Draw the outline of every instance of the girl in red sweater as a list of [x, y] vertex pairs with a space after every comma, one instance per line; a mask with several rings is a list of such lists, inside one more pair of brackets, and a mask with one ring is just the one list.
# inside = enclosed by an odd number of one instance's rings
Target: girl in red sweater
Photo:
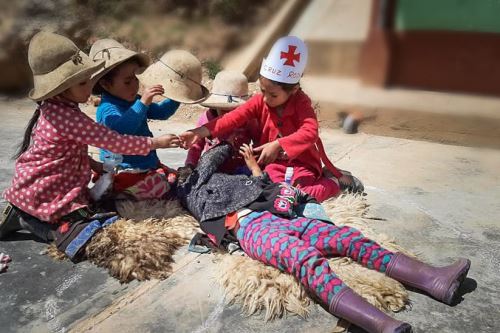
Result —
[[351, 175], [344, 174], [331, 163], [326, 155], [318, 133], [318, 121], [309, 97], [301, 90], [299, 82], [307, 61], [307, 48], [303, 41], [296, 37], [288, 36], [280, 39], [275, 43], [267, 58], [263, 60], [260, 72], [260, 80], [261, 94], [257, 94], [246, 103], [231, 112], [204, 125], [179, 135], [185, 148], [189, 148], [195, 141], [209, 136], [218, 137], [246, 124], [249, 120], [257, 119], [262, 134], [257, 147], [253, 149], [254, 153], [260, 154], [258, 163], [263, 166], [273, 182], [284, 182], [287, 169], [293, 170], [290, 183], [316, 198], [320, 202], [339, 194], [341, 189], [353, 188], [354, 179]]

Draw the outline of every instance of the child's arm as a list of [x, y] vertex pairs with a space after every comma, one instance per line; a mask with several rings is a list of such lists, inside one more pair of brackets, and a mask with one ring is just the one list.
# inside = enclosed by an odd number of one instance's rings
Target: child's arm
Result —
[[112, 130], [107, 127], [97, 123], [81, 111], [67, 108], [55, 108], [44, 114], [45, 119], [52, 125], [53, 129], [57, 129], [57, 133], [64, 138], [75, 141], [79, 143], [89, 145], [108, 150], [115, 153], [130, 155], [147, 155], [152, 150], [162, 148], [169, 148], [178, 147], [180, 143], [178, 136], [168, 134], [153, 138], [140, 136], [122, 135]]
[[147, 113], [147, 119], [165, 120], [169, 118], [176, 112], [180, 105], [180, 103], [176, 101], [168, 99], [166, 99], [160, 103], [153, 103], [151, 104]]
[[164, 90], [159, 84], [145, 89], [141, 99], [137, 99], [129, 109], [122, 114], [117, 107], [108, 103], [102, 106], [101, 111], [100, 122], [102, 123], [111, 129], [116, 131], [121, 134], [135, 134], [139, 128], [146, 120], [148, 115], [148, 111], [152, 102], [153, 97], [158, 95], [163, 94]]
[[148, 107], [138, 100], [125, 112], [122, 114], [116, 106], [109, 104], [104, 105], [101, 110], [100, 123], [104, 124], [105, 126], [122, 134], [135, 134], [141, 124], [146, 121], [146, 116]]
[[[204, 149], [205, 145], [205, 139], [201, 138], [196, 140], [189, 149], [185, 163], [186, 167], [189, 164], [194, 167], [198, 165], [198, 162]], [[208, 122], [208, 115], [210, 111], [208, 110], [201, 114], [197, 122], [196, 126], [198, 127], [202, 126]]]
[[209, 122], [203, 126], [183, 133], [179, 136], [182, 142], [182, 146], [186, 149], [190, 147], [196, 140], [210, 136], [219, 137], [229, 132], [246, 124], [248, 120], [256, 118], [258, 113], [259, 108], [262, 108], [262, 96], [256, 95], [249, 100], [244, 104], [221, 117], [219, 117]]
[[195, 142], [188, 151], [187, 156], [185, 162], [185, 166], [190, 165], [194, 167], [196, 167], [201, 156], [202, 152], [204, 148], [204, 139], [200, 139]]
[[319, 137], [318, 129], [319, 125], [310, 100], [307, 96], [303, 95], [301, 99], [297, 101], [298, 105], [296, 107], [296, 116], [300, 127], [293, 133], [284, 137], [277, 139], [277, 141], [281, 147], [286, 153], [289, 158], [291, 159], [295, 158], [307, 150], [314, 146]]
[[252, 147], [249, 145], [245, 143], [240, 148], [240, 155], [242, 155], [248, 168], [249, 168], [252, 173], [253, 176], [257, 177], [262, 176], [263, 173], [256, 160], [253, 154]]

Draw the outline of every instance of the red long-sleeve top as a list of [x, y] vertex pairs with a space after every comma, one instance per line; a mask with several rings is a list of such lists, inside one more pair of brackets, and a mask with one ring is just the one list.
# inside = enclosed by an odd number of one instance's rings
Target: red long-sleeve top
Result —
[[257, 119], [262, 132], [259, 145], [277, 140], [288, 156], [288, 165], [293, 166], [303, 166], [312, 171], [319, 178], [322, 173], [322, 159], [337, 178], [343, 175], [334, 167], [329, 167], [326, 156], [319, 137], [318, 129], [319, 125], [309, 97], [300, 89], [288, 99], [280, 117], [275, 109], [268, 106], [264, 101], [262, 93], [255, 95], [244, 104], [231, 112], [204, 125], [214, 137], [223, 135], [235, 128], [241, 127], [250, 119]]

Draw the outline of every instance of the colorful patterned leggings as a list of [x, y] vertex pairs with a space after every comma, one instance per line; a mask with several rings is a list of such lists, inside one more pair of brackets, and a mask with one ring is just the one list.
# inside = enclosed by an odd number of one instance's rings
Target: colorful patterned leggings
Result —
[[394, 253], [382, 248], [376, 243], [365, 237], [356, 229], [349, 227], [340, 227], [317, 220], [301, 217], [290, 220], [279, 217], [267, 212], [253, 212], [240, 220], [240, 227], [237, 233], [237, 237], [244, 252], [252, 258], [277, 268], [296, 277], [301, 284], [316, 295], [328, 306], [336, 293], [345, 286], [341, 279], [330, 269], [327, 258], [333, 256], [350, 257], [364, 266], [384, 272]]

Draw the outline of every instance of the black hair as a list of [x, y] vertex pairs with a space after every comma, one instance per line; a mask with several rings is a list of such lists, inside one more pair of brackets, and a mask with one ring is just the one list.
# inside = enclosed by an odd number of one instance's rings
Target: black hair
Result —
[[296, 87], [299, 86], [300, 88], [300, 83], [293, 83], [295, 84], [286, 83], [270, 80], [271, 81], [275, 84], [279, 86], [284, 90], [289, 93], [290, 92]]
[[137, 58], [133, 57], [133, 58], [127, 60], [112, 69], [108, 72], [96, 82], [92, 90], [92, 94], [96, 95], [100, 95], [105, 92], [106, 92], [105, 88], [100, 84], [100, 81], [105, 81], [109, 83], [111, 83], [118, 72], [120, 67], [125, 64], [131, 63], [135, 63], [140, 66], [140, 62]]
[[20, 157], [28, 148], [30, 146], [31, 140], [32, 131], [36, 124], [39, 118], [40, 114], [40, 110], [41, 102], [37, 102], [38, 105], [32, 117], [29, 121], [27, 126], [26, 127], [24, 135], [23, 140], [18, 146], [18, 148], [17, 152], [13, 155], [13, 159], [16, 159]]
[[[300, 89], [300, 82], [294, 83], [285, 83], [276, 81], [269, 79], [268, 79], [270, 82], [281, 87], [282, 89], [288, 93], [290, 93], [295, 87], [299, 86]], [[261, 77], [263, 77], [262, 75]]]

